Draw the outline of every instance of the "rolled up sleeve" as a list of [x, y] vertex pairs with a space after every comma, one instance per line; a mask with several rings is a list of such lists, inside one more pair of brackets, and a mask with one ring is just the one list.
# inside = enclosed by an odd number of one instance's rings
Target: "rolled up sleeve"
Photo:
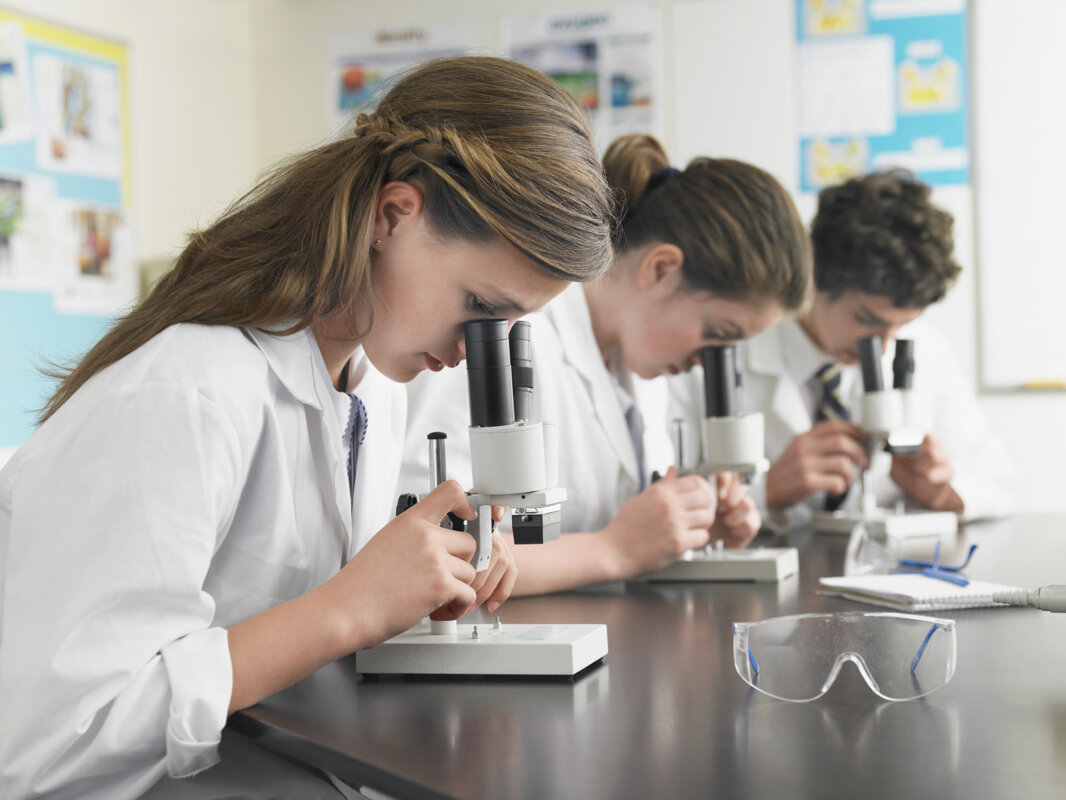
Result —
[[172, 383], [98, 395], [94, 406], [51, 418], [47, 434], [6, 470], [0, 483], [0, 597], [0, 797], [137, 797], [163, 775], [189, 776], [214, 764], [232, 690], [232, 671], [226, 630], [213, 624], [216, 603], [202, 586], [239, 496], [244, 469], [236, 430], [217, 407], [191, 389]]

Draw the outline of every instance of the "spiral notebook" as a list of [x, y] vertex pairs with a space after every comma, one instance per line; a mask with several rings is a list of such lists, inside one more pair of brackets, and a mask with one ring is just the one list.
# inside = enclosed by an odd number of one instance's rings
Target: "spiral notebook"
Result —
[[992, 600], [993, 592], [1013, 590], [1017, 587], [974, 580], [966, 586], [958, 586], [946, 581], [926, 576], [920, 573], [899, 573], [867, 575], [855, 577], [841, 577], [821, 578], [822, 594], [836, 596], [902, 611], [931, 611], [1004, 606]]

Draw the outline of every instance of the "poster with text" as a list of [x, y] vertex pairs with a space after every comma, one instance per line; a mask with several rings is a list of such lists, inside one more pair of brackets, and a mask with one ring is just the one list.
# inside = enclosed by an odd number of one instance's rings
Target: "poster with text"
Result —
[[587, 108], [600, 151], [618, 136], [627, 133], [647, 133], [658, 136], [661, 125], [661, 88], [658, 67], [658, 11], [652, 7], [635, 6], [606, 11], [510, 16], [501, 20], [501, 50], [503, 55], [542, 71], [554, 79]]
[[350, 129], [355, 116], [362, 111], [370, 109], [400, 75], [428, 59], [472, 53], [476, 45], [476, 25], [471, 21], [452, 22], [368, 29], [338, 34], [330, 43], [331, 67], [329, 77], [329, 129], [333, 136], [341, 136]]
[[931, 185], [969, 184], [970, 154], [968, 122], [968, 89], [967, 0], [797, 0], [798, 65], [800, 109], [800, 180], [803, 191], [816, 192], [823, 187], [872, 170], [903, 166]]

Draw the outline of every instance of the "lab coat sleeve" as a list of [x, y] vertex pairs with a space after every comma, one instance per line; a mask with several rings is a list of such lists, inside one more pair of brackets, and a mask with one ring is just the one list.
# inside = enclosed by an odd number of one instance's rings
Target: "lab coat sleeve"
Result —
[[0, 502], [0, 535], [8, 527], [0, 651], [0, 795], [14, 797], [136, 797], [165, 773], [175, 777], [190, 776], [214, 764], [233, 688], [226, 630], [213, 626], [214, 600], [202, 588], [214, 553], [234, 513], [247, 463], [233, 419], [194, 389], [174, 384], [153, 383], [97, 393], [89, 408], [77, 395], [32, 438]]
[[1000, 438], [991, 431], [974, 393], [968, 385], [943, 341], [931, 338], [919, 345], [931, 350], [930, 360], [935, 366], [935, 373], [919, 384], [917, 377], [915, 385], [930, 393], [933, 422], [930, 430], [943, 447], [955, 472], [951, 484], [964, 503], [963, 520], [1004, 517], [1013, 512], [1017, 478], [1015, 467]]

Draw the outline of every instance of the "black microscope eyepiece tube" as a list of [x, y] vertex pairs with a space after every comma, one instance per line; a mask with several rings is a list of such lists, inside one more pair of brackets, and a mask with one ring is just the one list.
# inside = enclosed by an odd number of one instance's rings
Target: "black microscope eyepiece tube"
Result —
[[532, 416], [532, 407], [534, 383], [531, 336], [531, 324], [523, 319], [515, 322], [509, 335], [509, 343], [513, 389], [514, 415], [517, 420], [530, 420]]
[[737, 383], [736, 355], [734, 345], [726, 346], [706, 346], [699, 351], [704, 373], [705, 412], [707, 417], [727, 417], [735, 415], [735, 394]]
[[472, 427], [491, 427], [511, 424], [515, 421], [507, 321], [501, 319], [470, 320], [464, 324], [468, 385]]
[[895, 354], [893, 360], [893, 388], [907, 390], [912, 388], [915, 367], [914, 350], [914, 340], [904, 339], [896, 339]]
[[858, 340], [857, 350], [862, 372], [864, 391], [868, 393], [883, 391], [884, 387], [880, 361], [881, 351], [881, 338], [878, 334]]

